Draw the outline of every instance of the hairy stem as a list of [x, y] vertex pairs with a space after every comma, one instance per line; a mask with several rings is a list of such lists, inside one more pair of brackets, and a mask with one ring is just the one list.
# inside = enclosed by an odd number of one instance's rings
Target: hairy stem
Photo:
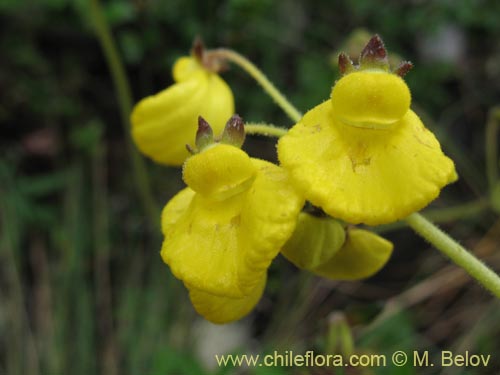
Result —
[[261, 85], [264, 90], [288, 116], [292, 121], [297, 122], [302, 118], [302, 114], [286, 98], [272, 83], [264, 74], [261, 70], [254, 65], [250, 60], [238, 53], [230, 49], [220, 48], [209, 52], [212, 56], [227, 60], [237, 65], [247, 72], [251, 76]]
[[428, 220], [418, 213], [413, 213], [405, 219], [412, 229], [428, 241], [444, 254], [468, 273], [493, 294], [500, 299], [500, 277], [496, 274], [487, 266], [449, 236]]
[[274, 137], [279, 138], [283, 136], [287, 133], [288, 129], [268, 124], [260, 123], [245, 123], [245, 134], [254, 134], [261, 135], [269, 137]]

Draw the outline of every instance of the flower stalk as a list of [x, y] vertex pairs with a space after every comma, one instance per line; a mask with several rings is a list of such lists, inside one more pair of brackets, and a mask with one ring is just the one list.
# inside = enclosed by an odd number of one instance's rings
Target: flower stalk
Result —
[[261, 123], [245, 123], [245, 134], [253, 134], [271, 137], [279, 138], [283, 136], [287, 133], [288, 129], [280, 127], [273, 125]]
[[413, 230], [429, 242], [469, 274], [494, 295], [500, 299], [500, 277], [487, 266], [448, 235], [419, 213], [413, 213], [405, 219]]
[[238, 53], [230, 49], [222, 48], [212, 50], [206, 53], [210, 55], [208, 59], [220, 59], [229, 61], [237, 65], [245, 71], [259, 83], [265, 91], [288, 116], [292, 121], [297, 122], [302, 118], [302, 114], [274, 85], [265, 75], [261, 70], [245, 57]]

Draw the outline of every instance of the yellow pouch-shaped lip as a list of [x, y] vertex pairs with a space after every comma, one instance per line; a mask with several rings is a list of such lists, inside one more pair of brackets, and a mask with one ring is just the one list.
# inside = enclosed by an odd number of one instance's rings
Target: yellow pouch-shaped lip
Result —
[[290, 183], [286, 171], [271, 163], [256, 159], [250, 159], [256, 171], [255, 179], [248, 189], [222, 201], [218, 201], [197, 193], [189, 188], [184, 189], [167, 204], [162, 214], [162, 226], [165, 237], [161, 253], [163, 259], [171, 268], [174, 275], [185, 282], [191, 288], [222, 297], [241, 298], [250, 294], [258, 282], [258, 277], [264, 273], [272, 260], [292, 233], [296, 223], [296, 218], [303, 204], [303, 200]]
[[240, 298], [233, 298], [217, 296], [188, 286], [190, 299], [196, 311], [206, 319], [217, 324], [223, 324], [232, 322], [240, 319], [247, 315], [257, 304], [263, 293], [266, 282], [266, 272], [259, 277], [256, 286], [251, 290], [247, 296]]
[[140, 151], [159, 163], [175, 166], [180, 166], [189, 155], [186, 149], [186, 144], [190, 144], [197, 128], [198, 116], [203, 116], [211, 125], [216, 134], [221, 133], [227, 120], [234, 112], [234, 99], [230, 88], [217, 74], [198, 68], [199, 64], [190, 58], [181, 58], [174, 68], [174, 75], [178, 81], [171, 86], [155, 95], [144, 98], [135, 106], [131, 115], [132, 129], [132, 138]]
[[393, 247], [392, 243], [379, 236], [372, 232], [360, 229], [349, 229], [345, 243], [339, 251], [328, 261], [311, 271], [314, 273], [324, 277], [336, 280], [356, 280], [366, 278], [371, 276], [380, 270], [388, 261], [392, 253]]
[[423, 208], [438, 196], [441, 188], [457, 178], [453, 162], [442, 153], [439, 143], [431, 132], [426, 129], [416, 114], [410, 110], [390, 129], [365, 129], [346, 125], [334, 119], [330, 100], [326, 101], [309, 111], [278, 143], [278, 156], [282, 166], [290, 171], [293, 180], [303, 193], [306, 199], [332, 216], [354, 224], [361, 223], [376, 225], [395, 221]]

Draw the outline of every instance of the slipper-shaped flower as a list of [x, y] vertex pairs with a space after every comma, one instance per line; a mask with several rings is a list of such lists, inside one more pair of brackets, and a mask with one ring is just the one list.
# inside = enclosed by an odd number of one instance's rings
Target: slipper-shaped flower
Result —
[[240, 298], [223, 297], [215, 295], [192, 288], [188, 288], [190, 299], [196, 311], [206, 319], [217, 324], [223, 324], [238, 320], [247, 315], [257, 304], [261, 298], [266, 284], [266, 273], [259, 280], [256, 286], [250, 292], [247, 296]]
[[388, 261], [392, 253], [393, 247], [392, 243], [370, 231], [356, 228], [346, 228], [336, 220], [329, 217], [316, 217], [307, 213], [301, 213], [294, 233], [284, 246], [281, 253], [290, 261], [298, 267], [309, 271], [317, 275], [334, 280], [355, 280], [367, 278], [379, 271]]
[[350, 223], [362, 223], [376, 225], [395, 221], [423, 208], [438, 196], [443, 187], [457, 179], [453, 162], [443, 154], [439, 143], [431, 132], [425, 128], [418, 116], [410, 108], [411, 97], [408, 87], [401, 77], [409, 70], [412, 64], [405, 62], [393, 73], [389, 71], [385, 49], [379, 37], [375, 36], [370, 41], [361, 54], [359, 67], [354, 67], [346, 55], [339, 55], [339, 65], [344, 75], [333, 87], [330, 99], [309, 111], [278, 143], [278, 155], [282, 166], [290, 171], [293, 181], [311, 203], [321, 208], [330, 215]]
[[234, 112], [234, 100], [232, 92], [228, 85], [214, 72], [203, 66], [197, 57], [181, 57], [175, 64], [173, 68], [173, 76], [175, 83], [166, 89], [155, 95], [144, 98], [135, 107], [131, 116], [133, 140], [141, 152], [159, 163], [180, 167], [189, 155], [185, 147], [191, 140], [196, 130], [196, 123], [198, 116], [202, 116], [209, 121], [215, 131], [219, 133], [223, 130], [225, 122]]
[[234, 307], [227, 316], [233, 318], [248, 311], [261, 294], [267, 269], [295, 228], [297, 216], [304, 202], [291, 183], [285, 170], [267, 161], [251, 158], [239, 148], [243, 140], [234, 135], [244, 130], [240, 117], [234, 116], [229, 121], [219, 143], [213, 143], [211, 127], [200, 118], [196, 144], [199, 152], [187, 159], [184, 165], [183, 177], [188, 187], [173, 197], [163, 210], [162, 219], [162, 229], [165, 237], [161, 252], [162, 257], [177, 278], [181, 279], [190, 291], [193, 302], [198, 311], [212, 321], [212, 311], [223, 312], [225, 298], [229, 298]]

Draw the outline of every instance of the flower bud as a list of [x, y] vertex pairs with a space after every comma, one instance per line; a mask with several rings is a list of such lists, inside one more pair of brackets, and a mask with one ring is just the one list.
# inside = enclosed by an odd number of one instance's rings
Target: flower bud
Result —
[[380, 270], [388, 260], [392, 252], [393, 244], [374, 233], [364, 230], [351, 228], [346, 230], [340, 222], [330, 217], [318, 217], [302, 212], [299, 216], [295, 231], [292, 236], [283, 247], [281, 252], [286, 258], [298, 267], [327, 278], [338, 280], [354, 280], [368, 277]]
[[340, 250], [345, 240], [345, 230], [340, 222], [329, 217], [321, 218], [302, 212], [299, 216], [295, 231], [290, 239], [286, 243], [281, 252], [286, 258], [298, 267], [303, 269], [312, 270], [324, 263], [333, 257], [336, 252]]
[[331, 259], [313, 270], [315, 274], [336, 280], [356, 280], [366, 278], [371, 276], [380, 270], [387, 262], [392, 254], [393, 244], [389, 241], [369, 231], [360, 229], [350, 229], [347, 234], [345, 243], [339, 251], [335, 253]]

